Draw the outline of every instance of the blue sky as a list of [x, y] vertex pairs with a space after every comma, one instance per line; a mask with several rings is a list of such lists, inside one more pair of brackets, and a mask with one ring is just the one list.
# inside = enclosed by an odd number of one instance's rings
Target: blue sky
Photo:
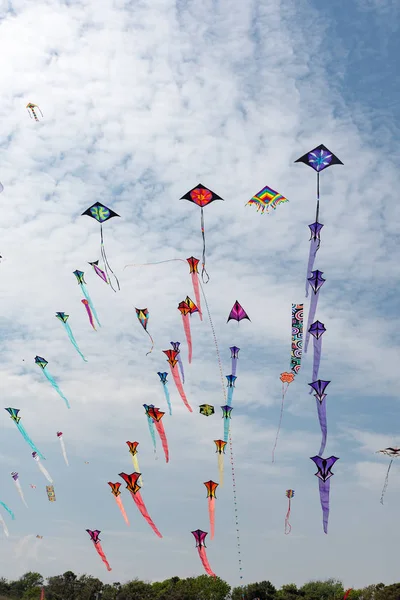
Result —
[[[201, 255], [200, 213], [196, 206], [178, 199], [200, 181], [225, 199], [205, 208], [209, 280], [206, 290], [225, 373], [230, 374], [230, 345], [241, 347], [232, 423], [244, 583], [268, 578], [276, 585], [322, 577], [339, 577], [347, 587], [398, 580], [396, 501], [400, 488], [399, 467], [393, 466], [384, 507], [378, 502], [389, 461], [374, 452], [398, 442], [398, 341], [392, 327], [397, 315], [396, 285], [400, 272], [397, 256], [399, 209], [394, 195], [399, 186], [396, 143], [399, 119], [395, 60], [399, 50], [393, 23], [398, 10], [394, 2], [363, 1], [322, 5], [312, 2], [156, 2], [29, 2], [18, 0], [1, 13], [0, 50], [6, 58], [2, 73], [0, 178], [5, 188], [2, 194], [0, 289], [2, 357], [0, 371], [3, 406], [19, 407], [25, 428], [47, 458], [45, 466], [54, 478], [57, 502], [48, 503], [44, 480], [14, 424], [3, 410], [0, 452], [1, 499], [14, 510], [17, 520], [8, 522], [11, 537], [0, 540], [1, 574], [10, 578], [35, 569], [47, 576], [69, 570], [90, 573], [112, 583], [136, 576], [151, 580], [202, 573], [190, 530], [209, 530], [204, 480], [219, 480], [213, 441], [222, 435], [222, 394], [212, 335], [207, 320], [192, 319], [193, 363], [186, 367], [185, 389], [193, 407], [209, 402], [218, 408], [213, 418], [187, 412], [170, 381], [173, 415], [163, 418], [172, 457], [166, 466], [160, 447], [155, 461], [142, 404], [166, 407], [157, 373], [168, 366], [162, 351], [177, 339], [186, 353], [178, 303], [193, 291], [186, 266], [179, 262], [124, 270], [125, 264]], [[326, 278], [316, 316], [326, 324], [320, 376], [332, 381], [328, 391], [328, 442], [325, 456], [339, 456], [331, 483], [330, 533], [324, 536], [314, 464], [308, 459], [319, 450], [320, 434], [314, 401], [308, 394], [312, 354], [305, 356], [300, 374], [286, 395], [284, 420], [274, 465], [270, 458], [280, 412], [280, 373], [289, 368], [291, 304], [303, 302], [309, 231], [315, 212], [315, 175], [294, 160], [322, 142], [344, 161], [321, 175], [321, 220], [325, 225], [316, 264]], [[227, 453], [225, 483], [217, 495], [215, 540], [207, 544], [212, 569], [234, 586], [239, 583], [232, 494]], [[164, 538], [159, 541], [139, 514], [126, 490], [121, 496], [132, 523], [127, 529], [106, 483], [132, 467], [125, 440], [138, 440], [144, 502]], [[121, 292], [114, 295], [86, 264], [101, 257], [98, 225], [80, 214], [98, 199], [121, 215], [104, 226], [109, 261], [121, 281]], [[290, 199], [267, 217], [244, 205], [266, 183]], [[73, 270], [83, 270], [103, 327], [96, 332], [90, 330]], [[69, 412], [33, 362], [36, 354], [44, 357], [72, 406]], [[113, 570], [107, 574], [84, 529], [101, 529], [103, 546]], [[54, 312], [67, 311], [75, 337], [89, 362], [80, 361]], [[155, 350], [147, 358], [148, 339], [137, 320], [134, 307], [146, 307], [150, 310], [149, 330], [155, 339]], [[249, 314], [252, 322], [225, 323], [236, 298]], [[283, 535], [287, 488], [295, 489], [290, 536]], [[17, 470], [30, 509], [22, 505], [9, 472]], [[24, 105], [36, 102], [45, 115], [39, 124], [29, 118]], [[65, 467], [55, 431], [62, 429], [71, 467]]]

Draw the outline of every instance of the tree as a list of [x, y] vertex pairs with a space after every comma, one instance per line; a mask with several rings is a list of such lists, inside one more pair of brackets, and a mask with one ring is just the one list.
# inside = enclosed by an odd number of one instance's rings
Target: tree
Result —
[[276, 599], [279, 600], [294, 600], [299, 599], [304, 597], [304, 592], [297, 588], [296, 584], [287, 584], [282, 586], [280, 590], [277, 592]]
[[399, 600], [400, 596], [400, 583], [396, 583], [388, 586], [380, 587], [376, 592], [375, 596], [375, 600]]
[[246, 600], [255, 600], [256, 598], [260, 600], [276, 600], [276, 588], [268, 581], [263, 581], [250, 584], [242, 588], [240, 587], [234, 588], [232, 595], [232, 600], [242, 600], [243, 597]]
[[343, 586], [340, 581], [333, 579], [329, 579], [324, 581], [311, 581], [302, 586], [301, 591], [303, 592], [305, 600], [338, 600], [342, 598], [344, 594]]

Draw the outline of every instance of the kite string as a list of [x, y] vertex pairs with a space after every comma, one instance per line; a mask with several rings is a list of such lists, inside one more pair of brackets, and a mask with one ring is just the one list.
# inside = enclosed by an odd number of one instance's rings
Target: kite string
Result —
[[112, 273], [117, 284], [118, 288], [118, 290], [120, 290], [120, 286], [119, 281], [108, 262], [108, 261], [104, 245], [103, 232], [102, 223], [100, 223], [101, 243], [101, 254], [104, 264], [106, 273], [108, 277], [110, 285], [114, 292], [116, 292], [111, 282], [111, 279], [109, 275], [108, 270]]
[[[243, 578], [242, 574], [241, 548], [237, 502], [235, 470], [231, 430], [229, 433], [229, 444], [231, 468], [232, 482], [234, 506], [235, 523], [236, 527], [237, 541], [238, 559], [240, 578], [241, 580]], [[207, 300], [203, 287], [199, 281], [211, 328], [215, 346], [219, 368], [224, 400], [225, 405], [227, 401], [225, 385], [222, 366], [218, 344]]]
[[186, 260], [178, 258], [176, 259], [171, 259], [160, 261], [150, 263], [140, 264], [130, 263], [132, 264], [125, 265], [124, 270], [128, 267], [135, 267], [150, 266], [162, 264], [170, 262], [180, 261], [182, 262], [186, 262]]

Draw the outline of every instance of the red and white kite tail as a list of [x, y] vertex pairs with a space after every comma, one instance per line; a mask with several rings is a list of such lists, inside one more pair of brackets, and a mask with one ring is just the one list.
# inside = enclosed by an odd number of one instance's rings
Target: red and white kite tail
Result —
[[208, 500], [209, 504], [209, 511], [210, 531], [210, 539], [214, 539], [215, 527], [215, 498], [210, 496]]
[[144, 518], [148, 523], [158, 537], [161, 538], [163, 537], [155, 525], [150, 516], [141, 497], [140, 493], [139, 491], [135, 493], [135, 494], [131, 492], [131, 494], [139, 510]]
[[154, 421], [155, 426], [159, 435], [163, 448], [165, 456], [166, 462], [167, 464], [169, 461], [169, 451], [168, 444], [164, 427], [162, 422], [160, 421]]
[[289, 521], [291, 509], [291, 500], [289, 497], [288, 504], [288, 508], [287, 513], [285, 519], [285, 535], [286, 535], [290, 534], [291, 530], [292, 529], [290, 524]]
[[112, 569], [109, 564], [103, 550], [101, 545], [100, 542], [98, 542], [94, 544], [95, 548], [102, 560], [106, 567], [108, 571], [111, 571]]
[[189, 404], [183, 388], [178, 369], [176, 364], [173, 368], [171, 364], [171, 372], [174, 379], [175, 384], [180, 395], [185, 405], [190, 412], [194, 412]]
[[190, 325], [190, 315], [189, 313], [187, 314], [182, 314], [182, 318], [185, 334], [188, 347], [188, 363], [191, 364], [192, 358], [192, 343]]
[[215, 574], [212, 570], [209, 564], [208, 560], [204, 546], [200, 546], [202, 547], [198, 547], [198, 553], [204, 568], [207, 574], [216, 578]]
[[121, 498], [118, 496], [115, 497], [116, 502], [125, 521], [128, 526], [130, 525], [127, 515], [122, 502]]
[[350, 594], [353, 589], [354, 588], [351, 588], [347, 590], [346, 591], [344, 595], [343, 600], [347, 600]]
[[219, 453], [221, 454], [218, 454], [218, 464], [219, 478], [219, 482], [220, 488], [222, 488], [224, 483], [224, 457], [223, 453]]
[[201, 321], [203, 320], [202, 316], [201, 303], [200, 291], [199, 286], [198, 275], [195, 271], [191, 274], [192, 278], [192, 283], [196, 301], [196, 305], [198, 309], [199, 315]]

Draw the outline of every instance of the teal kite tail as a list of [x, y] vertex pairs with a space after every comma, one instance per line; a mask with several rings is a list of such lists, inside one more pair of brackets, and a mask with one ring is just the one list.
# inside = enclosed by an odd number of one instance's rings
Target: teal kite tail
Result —
[[58, 385], [51, 375], [51, 374], [48, 373], [46, 369], [42, 369], [46, 377], [53, 387], [64, 401], [65, 401], [67, 408], [71, 408], [68, 400], [64, 395], [60, 389]]
[[169, 411], [169, 415], [172, 415], [172, 408], [171, 404], [169, 391], [167, 386], [168, 385], [164, 384], [164, 391], [166, 399], [168, 406]]
[[15, 516], [13, 512], [4, 502], [0, 501], [0, 505], [9, 513], [13, 521], [14, 519], [15, 521]]
[[82, 283], [81, 285], [82, 291], [89, 305], [99, 327], [101, 327], [100, 321], [99, 321], [96, 310], [95, 309], [92, 301], [87, 290], [86, 286]]
[[228, 442], [229, 435], [230, 421], [229, 419], [225, 418], [224, 427], [224, 441], [227, 442]]
[[148, 420], [148, 423], [150, 434], [152, 438], [154, 450], [155, 453], [156, 451], [156, 442], [155, 429], [153, 421], [151, 417], [147, 416]]
[[63, 322], [64, 326], [71, 342], [81, 357], [85, 362], [89, 362], [87, 360], [80, 350], [74, 337], [71, 329], [68, 323], [67, 322]]
[[232, 406], [232, 402], [233, 398], [234, 387], [233, 386], [228, 388], [227, 401], [227, 405]]
[[26, 431], [21, 423], [17, 423], [17, 427], [25, 440], [32, 449], [34, 451], [39, 455], [39, 457], [45, 460], [45, 458], [35, 445], [33, 441], [31, 440]]

